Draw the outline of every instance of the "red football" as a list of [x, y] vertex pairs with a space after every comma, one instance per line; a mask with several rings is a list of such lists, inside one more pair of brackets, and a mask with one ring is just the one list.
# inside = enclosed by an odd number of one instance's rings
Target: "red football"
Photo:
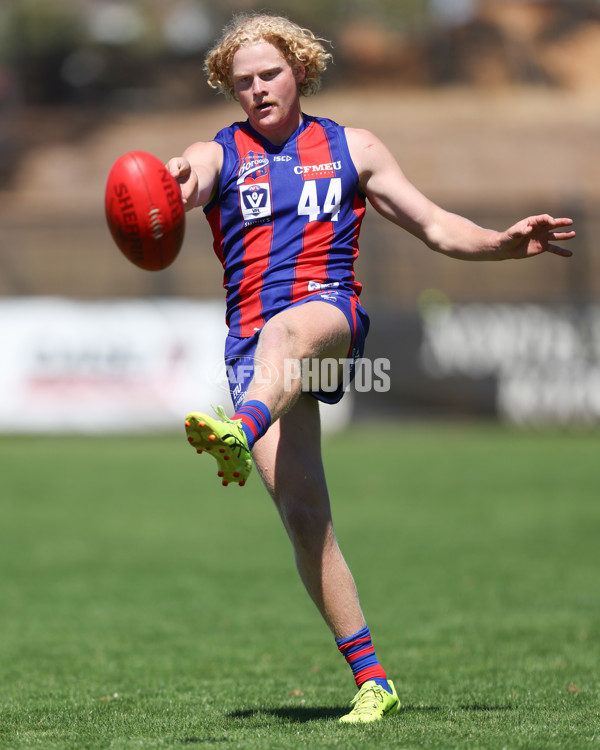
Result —
[[125, 256], [138, 267], [151, 271], [163, 270], [175, 260], [183, 243], [185, 228], [185, 214], [179, 187], [163, 163], [152, 154], [141, 151], [132, 151], [121, 156], [112, 167], [107, 180], [105, 198], [105, 209], [108, 225], [114, 240]]

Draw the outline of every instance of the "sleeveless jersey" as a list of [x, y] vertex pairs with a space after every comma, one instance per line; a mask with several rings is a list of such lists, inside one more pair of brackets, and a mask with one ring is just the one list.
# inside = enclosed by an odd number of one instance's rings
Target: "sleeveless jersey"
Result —
[[353, 266], [358, 253], [358, 237], [365, 210], [365, 197], [358, 187], [358, 174], [351, 159], [343, 127], [328, 119], [305, 116], [301, 125], [283, 145], [276, 146], [260, 136], [248, 123], [236, 123], [220, 131], [214, 139], [222, 146], [224, 157], [216, 196], [203, 208], [213, 232], [215, 252], [223, 266], [227, 305], [227, 322], [232, 336], [245, 337], [253, 335], [276, 313], [312, 294], [335, 293], [336, 289], [358, 296], [362, 287], [355, 279]]

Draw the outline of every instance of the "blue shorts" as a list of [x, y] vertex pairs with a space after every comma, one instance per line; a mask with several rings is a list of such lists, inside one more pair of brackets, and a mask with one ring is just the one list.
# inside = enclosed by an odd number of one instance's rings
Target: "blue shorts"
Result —
[[[323, 301], [333, 305], [343, 312], [349, 324], [352, 338], [348, 354], [347, 368], [344, 373], [344, 382], [333, 392], [322, 390], [308, 392], [315, 398], [325, 403], [333, 404], [339, 402], [355, 374], [356, 361], [363, 356], [366, 337], [368, 333], [370, 321], [366, 312], [359, 303], [356, 295], [347, 291], [327, 289], [317, 292], [289, 306], [294, 307], [314, 301]], [[258, 342], [260, 331], [245, 339], [228, 334], [225, 345], [225, 365], [233, 404], [236, 411], [245, 400], [249, 384], [256, 374], [256, 386], [263, 382], [266, 388], [273, 382], [268, 363], [255, 362], [255, 352]]]

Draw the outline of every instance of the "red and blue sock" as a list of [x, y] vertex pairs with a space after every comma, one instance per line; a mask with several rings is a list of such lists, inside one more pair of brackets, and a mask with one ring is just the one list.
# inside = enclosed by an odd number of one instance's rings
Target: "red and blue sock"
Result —
[[232, 419], [242, 420], [241, 426], [247, 439], [249, 448], [251, 451], [256, 441], [266, 433], [271, 424], [271, 415], [267, 406], [262, 402], [258, 400], [249, 400], [240, 407], [233, 416]]
[[358, 688], [366, 681], [372, 680], [389, 692], [392, 692], [388, 682], [386, 673], [376, 657], [369, 629], [365, 624], [365, 627], [352, 636], [335, 640], [339, 650], [343, 655], [351, 668]]

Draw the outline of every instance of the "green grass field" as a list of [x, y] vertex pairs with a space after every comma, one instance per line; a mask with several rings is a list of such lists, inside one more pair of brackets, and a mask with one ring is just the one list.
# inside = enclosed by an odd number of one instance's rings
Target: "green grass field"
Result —
[[[212, 463], [189, 451], [183, 435], [139, 438], [0, 438], [1, 523], [0, 528], [0, 747], [5, 748], [305, 748], [600, 748], [600, 434], [521, 433], [489, 426], [357, 426], [342, 437], [326, 439], [324, 448], [339, 539], [356, 579], [380, 659], [397, 686], [404, 709], [396, 717], [372, 727], [342, 727], [336, 721], [355, 691], [351, 673], [298, 581], [286, 537], [256, 475], [245, 488], [219, 486]], [[374, 469], [381, 446], [395, 455], [393, 476], [379, 477]]]

